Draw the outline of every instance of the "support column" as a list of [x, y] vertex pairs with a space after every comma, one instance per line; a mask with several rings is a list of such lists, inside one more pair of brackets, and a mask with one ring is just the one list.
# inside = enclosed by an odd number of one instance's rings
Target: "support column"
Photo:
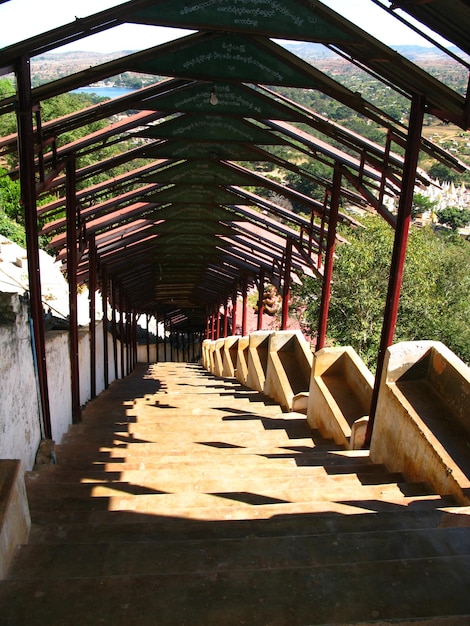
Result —
[[96, 309], [97, 267], [97, 258], [95, 238], [92, 234], [89, 240], [89, 313], [90, 317], [89, 328], [90, 354], [90, 387], [91, 399], [96, 398]]
[[163, 319], [163, 323], [164, 343], [164, 361], [167, 362], [167, 351], [166, 332], [166, 315], [164, 315]]
[[286, 241], [285, 264], [284, 270], [282, 302], [281, 325], [281, 330], [287, 330], [289, 315], [290, 284], [290, 278], [292, 262], [292, 240], [289, 236]]
[[232, 297], [232, 335], [236, 335], [237, 333], [237, 308], [238, 292], [238, 288], [239, 287], [235, 286]]
[[226, 337], [228, 336], [228, 300], [226, 299], [224, 303], [224, 317], [223, 332], [223, 336]]
[[243, 281], [242, 294], [242, 302], [243, 300], [242, 309], [242, 331], [241, 329], [242, 336], [245, 336], [247, 332], [247, 280], [245, 277]]
[[221, 318], [220, 305], [217, 306], [216, 325], [216, 339], [219, 339], [221, 336]]
[[264, 303], [263, 299], [264, 297], [264, 292], [265, 274], [264, 269], [261, 269], [259, 274], [258, 297], [258, 303], [257, 326], [257, 330], [262, 330], [263, 323]]
[[120, 289], [119, 296], [119, 325], [120, 347], [121, 347], [120, 352], [121, 378], [124, 378], [125, 374], [125, 354], [126, 338], [124, 326], [124, 300], [122, 292], [122, 289]]
[[113, 347], [114, 373], [115, 380], [117, 380], [119, 376], [118, 364], [117, 335], [117, 323], [116, 312], [118, 303], [116, 287], [115, 281], [111, 280], [112, 292], [112, 325]]
[[138, 347], [137, 328], [137, 324], [138, 316], [137, 311], [133, 308], [132, 317], [132, 351], [133, 355], [132, 364], [132, 372], [137, 364], [138, 358]]
[[368, 425], [365, 441], [365, 447], [370, 444], [377, 405], [378, 395], [385, 357], [386, 350], [392, 344], [395, 330], [404, 268], [411, 215], [415, 181], [419, 155], [425, 106], [425, 99], [421, 96], [415, 95], [412, 101], [408, 130], [408, 135], [404, 163], [401, 193], [398, 210], [387, 297], [383, 320], [381, 339], [378, 356], [377, 366]]
[[339, 207], [340, 194], [342, 174], [341, 169], [337, 166], [334, 171], [332, 196], [331, 196], [328, 226], [327, 246], [325, 256], [324, 270], [318, 329], [316, 348], [317, 351], [323, 348], [325, 344], [331, 291], [331, 283], [333, 271], [334, 255]]
[[66, 202], [67, 224], [67, 276], [69, 288], [69, 322], [70, 326], [69, 335], [70, 344], [71, 376], [72, 418], [73, 423], [78, 423], [81, 419], [80, 391], [79, 376], [79, 350], [78, 327], [77, 296], [77, 267], [78, 255], [77, 238], [78, 234], [77, 227], [76, 182], [76, 169], [75, 156], [70, 156], [67, 162], [66, 171]]
[[39, 393], [39, 401], [42, 423], [43, 437], [52, 439], [52, 433], [46, 360], [44, 316], [42, 306], [41, 278], [40, 273], [35, 179], [34, 148], [34, 135], [33, 131], [30, 62], [28, 58], [24, 57], [19, 60], [16, 69], [16, 75], [18, 94], [18, 103], [17, 114], [21, 196], [24, 210], [29, 286], [29, 292], [33, 335], [32, 339], [34, 353], [36, 358]]
[[212, 341], [215, 340], [215, 315], [214, 308], [212, 308], [211, 319], [211, 335], [210, 337]]
[[149, 329], [150, 315], [146, 313], [146, 338], [147, 358], [147, 363], [150, 363], [150, 342]]
[[102, 319], [103, 345], [103, 356], [104, 378], [104, 387], [106, 390], [109, 386], [109, 366], [108, 343], [108, 283], [107, 268], [104, 263], [101, 267], [101, 284], [102, 306], [103, 315]]
[[156, 329], [156, 338], [155, 342], [156, 352], [156, 358], [155, 362], [158, 363], [159, 361], [159, 335], [158, 330], [159, 332], [158, 323], [158, 313], [156, 312], [154, 316], [155, 317]]

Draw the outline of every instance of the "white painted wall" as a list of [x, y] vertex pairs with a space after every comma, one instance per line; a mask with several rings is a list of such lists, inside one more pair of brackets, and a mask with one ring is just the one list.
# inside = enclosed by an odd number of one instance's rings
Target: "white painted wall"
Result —
[[7, 309], [6, 313], [13, 313], [15, 317], [14, 323], [0, 324], [0, 459], [18, 459], [22, 461], [24, 469], [31, 469], [41, 437], [37, 383], [33, 362], [27, 304], [17, 293], [0, 293], [2, 307]]
[[60, 442], [63, 436], [69, 428], [72, 411], [71, 390], [71, 370], [69, 354], [69, 337], [67, 332], [61, 331], [51, 331], [46, 334], [46, 358], [48, 381], [48, 385], [51, 419], [52, 433], [53, 441]]
[[[25, 470], [32, 469], [41, 437], [39, 398], [34, 365], [27, 302], [19, 293], [0, 293], [0, 459], [20, 459]], [[59, 443], [71, 424], [72, 407], [71, 392], [71, 369], [68, 331], [48, 331], [46, 335], [46, 357], [52, 433], [54, 441]], [[84, 405], [91, 399], [90, 356], [89, 331], [82, 328], [79, 332], [79, 357], [80, 403]], [[104, 368], [102, 323], [98, 322], [96, 330], [96, 394], [104, 390]], [[108, 368], [109, 384], [115, 379], [112, 336], [108, 332]], [[118, 376], [121, 377], [120, 358], [120, 344], [118, 341]]]

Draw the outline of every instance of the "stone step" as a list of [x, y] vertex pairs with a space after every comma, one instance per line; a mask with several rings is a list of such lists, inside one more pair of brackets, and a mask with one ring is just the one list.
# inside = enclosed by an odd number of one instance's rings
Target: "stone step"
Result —
[[451, 615], [455, 616], [470, 615], [470, 556], [465, 556], [390, 560], [331, 565], [327, 566], [268, 569], [244, 569], [240, 571], [157, 575], [115, 576], [5, 581], [0, 586], [0, 603], [3, 615], [3, 623], [9, 626], [56, 626], [72, 623], [76, 626], [86, 626], [99, 623], [100, 616], [105, 616], [105, 623], [114, 625], [167, 626], [232, 626], [236, 624], [267, 624], [274, 626], [335, 623], [355, 623], [366, 620], [398, 620]]
[[275, 486], [267, 486], [252, 492], [248, 491], [221, 491], [206, 493], [189, 490], [170, 493], [154, 488], [146, 488], [139, 485], [120, 485], [114, 488], [84, 485], [64, 485], [52, 485], [49, 490], [38, 487], [29, 495], [31, 511], [46, 510], [125, 510], [163, 515], [171, 515], [174, 510], [186, 510], [192, 507], [213, 509], [215, 517], [218, 507], [246, 510], [266, 504], [277, 504], [340, 502], [345, 504], [360, 501], [366, 506], [368, 501], [381, 501], [408, 504], [410, 500], [420, 497], [430, 497], [429, 490], [423, 485], [389, 483], [384, 485], [367, 485], [353, 489], [347, 484], [302, 487], [284, 490]]
[[[109, 523], [84, 524], [80, 522], [59, 524], [54, 520], [49, 524], [33, 524], [29, 539], [29, 543], [77, 543], [144, 542], [171, 540], [192, 540], [226, 538], [275, 537], [369, 532], [380, 530], [384, 531], [450, 528], [470, 528], [470, 507], [455, 507], [438, 508], [437, 506], [431, 509], [417, 508], [408, 508], [372, 513], [342, 515], [330, 512], [282, 515], [274, 515], [270, 518], [257, 520], [204, 521], [170, 518], [159, 518], [152, 516], [134, 516], [134, 521], [125, 521], [120, 513], [109, 513]], [[434, 501], [438, 506], [441, 501]]]
[[202, 420], [193, 416], [169, 420], [153, 418], [149, 421], [143, 420], [139, 417], [139, 422], [126, 422], [118, 423], [114, 421], [111, 425], [102, 424], [98, 426], [82, 427], [79, 431], [81, 435], [92, 435], [96, 438], [100, 436], [130, 434], [138, 438], [143, 438], [155, 435], [160, 436], [167, 433], [183, 432], [187, 434], [206, 432], [209, 427], [211, 432], [244, 433], [261, 436], [268, 433], [285, 433], [290, 439], [313, 439], [311, 430], [305, 420], [275, 418], [271, 417], [262, 417], [251, 414], [242, 420], [238, 415], [237, 419], [225, 418], [208, 420]]
[[280, 497], [287, 498], [290, 494], [311, 489], [328, 488], [337, 489], [340, 485], [353, 489], [367, 485], [387, 485], [404, 481], [402, 474], [376, 471], [363, 474], [346, 474], [328, 475], [323, 467], [305, 468], [309, 473], [279, 471], [275, 473], [270, 469], [264, 472], [245, 470], [240, 467], [232, 466], [222, 471], [214, 464], [209, 471], [201, 471], [199, 467], [179, 468], [144, 471], [140, 470], [124, 472], [117, 479], [107, 480], [77, 476], [71, 481], [51, 473], [49, 482], [29, 486], [41, 497], [47, 498], [50, 492], [70, 497], [87, 497], [91, 493], [94, 497], [115, 495], [116, 492], [139, 493], [150, 493], [153, 489], [170, 493], [174, 491], [193, 491], [209, 493], [221, 491], [230, 492], [248, 492], [276, 493]]
[[92, 460], [101, 461], [105, 458], [130, 458], [137, 460], [161, 459], [163, 455], [170, 456], [178, 455], [196, 459], [199, 455], [211, 455], [221, 460], [221, 456], [248, 455], [257, 455], [272, 459], [295, 457], [314, 458], [322, 451], [326, 456], [331, 455], [333, 462], [335, 450], [328, 450], [328, 448], [315, 446], [311, 440], [300, 440], [294, 441], [286, 439], [282, 440], [260, 441], [231, 437], [212, 438], [207, 432], [207, 436], [197, 441], [193, 441], [175, 438], [171, 441], [162, 441], [158, 443], [128, 443], [123, 441], [116, 443], [103, 441], [100, 446], [89, 443], [83, 443], [69, 448], [57, 447], [57, 457], [59, 464], [64, 464], [77, 459], [81, 461]]
[[59, 464], [46, 466], [39, 472], [28, 473], [28, 481], [33, 479], [39, 482], [47, 482], [50, 473], [57, 471], [69, 471], [81, 472], [85, 477], [90, 472], [120, 472], [128, 470], [151, 471], [180, 466], [182, 471], [196, 467], [203, 469], [217, 466], [242, 468], [247, 471], [275, 469], [298, 468], [323, 468], [330, 475], [374, 471], [374, 467], [370, 462], [368, 456], [351, 456], [345, 451], [323, 452], [304, 452], [300, 450], [283, 450], [282, 452], [253, 454], [248, 452], [229, 455], [230, 449], [215, 448], [215, 453], [210, 451], [213, 446], [202, 447], [197, 453], [193, 452], [190, 461], [183, 451], [177, 452], [163, 453], [157, 456], [134, 458], [127, 456], [124, 449], [121, 456], [111, 455], [109, 451], [96, 454], [84, 454], [70, 455], [70, 460], [59, 457]]
[[[78, 484], [118, 482], [128, 482], [136, 484], [157, 484], [159, 480], [188, 481], [189, 477], [204, 478], [220, 478], [220, 467], [218, 462], [196, 463], [189, 461], [168, 463], [145, 463], [132, 465], [125, 462], [123, 469], [119, 464], [108, 464], [99, 469], [69, 469], [69, 465], [51, 465], [45, 470], [29, 473], [27, 479], [31, 484], [72, 483]], [[387, 473], [384, 465], [356, 465], [352, 463], [333, 470], [322, 465], [312, 466], [298, 466], [294, 463], [258, 463], [255, 456], [252, 463], [233, 463], [224, 465], [224, 478], [232, 480], [236, 478], [250, 478], [254, 480], [265, 480], [273, 478], [277, 480], [289, 480], [296, 479], [297, 483], [312, 478], [319, 480], [328, 477], [349, 475], [365, 482], [369, 481], [386, 482], [382, 479]], [[391, 480], [402, 481], [399, 474], [390, 474]]]
[[470, 555], [470, 534], [466, 528], [442, 529], [375, 531], [338, 534], [273, 537], [252, 537], [237, 539], [215, 539], [142, 542], [136, 543], [129, 542], [88, 544], [23, 545], [19, 547], [7, 579], [13, 580], [71, 578], [133, 575], [155, 575], [231, 572], [235, 571], [314, 567], [374, 561], [424, 559], [440, 557]]
[[361, 499], [342, 502], [299, 502], [268, 504], [262, 504], [254, 506], [227, 506], [221, 505], [208, 507], [184, 506], [178, 508], [173, 506], [170, 511], [157, 512], [153, 511], [119, 510], [109, 510], [103, 506], [89, 510], [68, 510], [58, 506], [49, 510], [41, 509], [32, 509], [31, 514], [33, 524], [63, 524], [156, 523], [169, 520], [173, 523], [208, 521], [216, 523], [221, 522], [283, 519], [287, 516], [331, 514], [356, 517], [363, 514], [387, 513], [391, 511], [429, 511], [456, 506], [455, 498], [430, 495], [390, 498], [383, 500], [365, 500]]
[[[94, 450], [99, 446], [100, 450], [114, 448], [118, 450], [124, 446], [130, 454], [146, 454], [157, 453], [162, 447], [166, 447], [170, 450], [187, 450], [188, 457], [191, 452], [187, 446], [196, 447], [209, 443], [218, 443], [223, 444], [227, 447], [249, 449], [263, 449], [269, 452], [270, 448], [275, 449], [290, 445], [300, 446], [306, 449], [314, 450], [315, 446], [311, 438], [291, 439], [282, 431], [262, 433], [258, 435], [253, 432], [218, 432], [207, 431], [198, 433], [186, 432], [181, 434], [177, 432], [163, 432], [155, 440], [143, 439], [126, 436], [119, 436], [113, 437], [108, 440], [90, 438], [87, 442], [89, 449]], [[61, 447], [57, 447], [57, 455], [67, 452]]]

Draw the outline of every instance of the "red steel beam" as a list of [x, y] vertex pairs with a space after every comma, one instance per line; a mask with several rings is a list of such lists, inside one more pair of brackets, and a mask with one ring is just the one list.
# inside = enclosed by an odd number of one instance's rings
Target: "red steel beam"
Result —
[[257, 330], [262, 330], [263, 322], [264, 305], [263, 300], [264, 293], [265, 273], [264, 269], [262, 268], [259, 275], [258, 298], [258, 303], [257, 326]]
[[403, 179], [403, 186], [399, 203], [387, 297], [383, 320], [381, 339], [378, 356], [377, 366], [368, 424], [365, 441], [365, 446], [370, 445], [377, 406], [379, 390], [384, 364], [386, 350], [392, 344], [394, 336], [400, 297], [411, 217], [415, 180], [415, 175], [418, 163], [425, 106], [425, 98], [420, 95], [414, 95], [410, 112], [408, 138], [405, 155], [405, 165]]
[[52, 439], [52, 433], [46, 360], [44, 317], [43, 315], [39, 255], [37, 213], [35, 186], [34, 146], [34, 137], [32, 115], [32, 106], [30, 64], [29, 60], [24, 57], [19, 59], [16, 68], [16, 74], [18, 93], [17, 121], [18, 125], [18, 147], [21, 177], [20, 181], [21, 189], [21, 197], [24, 209], [31, 315], [33, 336], [32, 341], [36, 360], [39, 391], [39, 401], [45, 438]]
[[336, 232], [339, 210], [340, 194], [342, 175], [342, 171], [340, 167], [336, 167], [334, 171], [332, 195], [331, 194], [327, 239], [327, 246], [325, 255], [324, 270], [324, 275], [322, 287], [322, 291], [316, 348], [317, 351], [323, 348], [325, 344], [331, 291], [331, 283], [333, 271], [335, 242], [336, 242]]
[[89, 309], [90, 313], [89, 332], [90, 354], [90, 391], [91, 399], [96, 398], [96, 300], [97, 278], [97, 253], [94, 235], [91, 235], [89, 242], [89, 283], [88, 287], [89, 291]]
[[292, 240], [289, 236], [286, 241], [286, 247], [284, 268], [283, 285], [282, 305], [281, 322], [281, 330], [287, 330], [289, 311], [290, 285], [290, 277], [292, 266]]
[[232, 300], [232, 335], [236, 335], [237, 333], [237, 305], [238, 291], [238, 287], [236, 284], [233, 291]]
[[241, 330], [242, 336], [245, 336], [247, 331], [247, 280], [245, 276], [243, 280], [242, 295], [242, 328]]
[[108, 369], [109, 365], [108, 344], [108, 319], [107, 315], [108, 307], [108, 281], [107, 268], [106, 264], [102, 264], [101, 269], [101, 285], [102, 305], [103, 315], [102, 320], [103, 328], [102, 326], [103, 336], [103, 355], [104, 377], [104, 388], [107, 389], [109, 385], [109, 374]]
[[78, 327], [77, 296], [77, 275], [78, 253], [77, 205], [76, 200], [75, 160], [73, 156], [68, 159], [66, 169], [67, 174], [66, 181], [66, 192], [67, 200], [66, 204], [67, 224], [67, 276], [69, 287], [69, 316], [70, 328], [69, 332], [70, 342], [71, 382], [72, 414], [72, 423], [78, 423], [81, 419], [80, 389], [79, 378], [79, 350]]

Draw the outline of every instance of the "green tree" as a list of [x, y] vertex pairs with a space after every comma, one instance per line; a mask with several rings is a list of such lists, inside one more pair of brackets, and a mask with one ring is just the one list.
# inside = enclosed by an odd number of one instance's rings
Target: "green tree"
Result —
[[456, 182], [458, 176], [456, 172], [447, 167], [441, 163], [435, 162], [430, 168], [428, 174], [433, 178], [442, 182]]
[[454, 206], [450, 206], [440, 210], [437, 212], [437, 216], [440, 223], [449, 226], [453, 231], [457, 231], [458, 229], [466, 227], [470, 222], [470, 210], [466, 209], [461, 209]]
[[412, 218], [416, 218], [417, 216], [429, 211], [434, 214], [435, 207], [435, 203], [431, 199], [420, 193], [414, 193], [413, 200], [411, 212]]
[[23, 224], [24, 218], [20, 198], [20, 186], [19, 181], [12, 181], [5, 171], [0, 168], [0, 233], [9, 239], [20, 245], [25, 245], [25, 236]]
[[[470, 337], [468, 330], [470, 319], [470, 247], [467, 242], [455, 237], [446, 237], [434, 232], [431, 227], [411, 228], [396, 331], [394, 341], [425, 339], [442, 341], [462, 359], [470, 364]], [[352, 345], [371, 369], [375, 367], [382, 326], [394, 233], [382, 219], [373, 216], [363, 219], [364, 229], [349, 228], [343, 232], [349, 243], [337, 247], [337, 256], [334, 269], [328, 328], [328, 341], [341, 345]], [[317, 329], [321, 290], [321, 281], [308, 278], [297, 292], [299, 301], [307, 306], [305, 316], [307, 328], [312, 334]]]
[[[0, 137], [6, 136], [12, 134], [16, 132], [16, 117], [14, 113], [7, 113], [0, 116]], [[15, 95], [15, 88], [12, 80], [6, 79], [0, 79], [0, 100]]]

